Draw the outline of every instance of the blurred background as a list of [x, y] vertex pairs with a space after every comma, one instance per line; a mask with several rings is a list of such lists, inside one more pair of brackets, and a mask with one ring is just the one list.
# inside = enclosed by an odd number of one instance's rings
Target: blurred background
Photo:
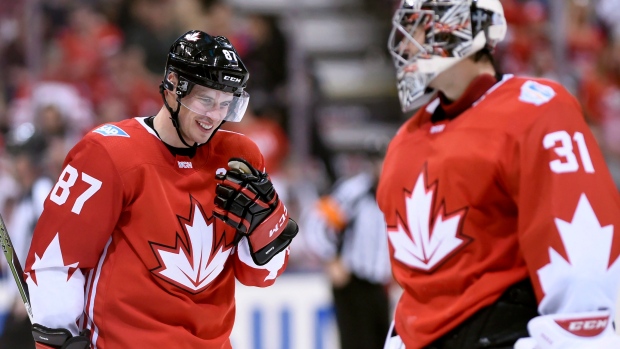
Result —
[[[187, 30], [198, 29], [230, 39], [250, 71], [250, 109], [241, 124], [225, 124], [225, 128], [245, 133], [259, 145], [266, 159], [267, 169], [294, 217], [300, 217], [340, 179], [347, 178], [369, 167], [367, 155], [375, 144], [391, 137], [408, 115], [402, 115], [397, 97], [394, 69], [386, 48], [392, 14], [399, 0], [0, 0], [0, 208], [21, 260], [25, 258], [32, 229], [42, 209], [42, 203], [60, 173], [63, 159], [70, 148], [94, 126], [137, 116], [155, 115], [162, 105], [158, 89], [170, 44]], [[620, 0], [502, 0], [509, 25], [508, 36], [496, 51], [503, 72], [558, 80], [581, 101], [585, 116], [606, 157], [616, 183], [620, 186]], [[329, 289], [321, 261], [305, 248], [304, 239], [295, 239], [288, 272], [269, 290], [238, 288], [238, 321], [232, 335], [236, 349], [338, 348]], [[12, 279], [3, 265], [0, 286], [0, 332], [10, 312], [20, 312]], [[388, 285], [395, 300], [398, 287]]]

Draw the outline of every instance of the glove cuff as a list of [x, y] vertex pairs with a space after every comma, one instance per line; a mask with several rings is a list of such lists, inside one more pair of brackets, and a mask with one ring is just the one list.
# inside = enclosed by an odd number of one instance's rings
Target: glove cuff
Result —
[[610, 311], [596, 311], [594, 312], [584, 312], [564, 314], [555, 314], [539, 316], [532, 319], [528, 324], [528, 330], [531, 336], [536, 342], [538, 349], [586, 348], [607, 348], [607, 346], [600, 346], [601, 343], [611, 341], [616, 343], [620, 346], [620, 338], [614, 332], [612, 324], [612, 317]]
[[250, 254], [254, 263], [261, 266], [266, 264], [276, 255], [289, 246], [293, 239], [297, 234], [299, 230], [297, 223], [289, 217], [287, 226], [269, 243], [263, 248], [256, 250], [252, 244], [251, 239], [248, 240], [249, 244]]
[[56, 329], [52, 329], [36, 323], [32, 325], [32, 333], [35, 343], [37, 349], [86, 349], [90, 348], [90, 332], [88, 329], [84, 329], [79, 336], [72, 336], [69, 330], [62, 328]]

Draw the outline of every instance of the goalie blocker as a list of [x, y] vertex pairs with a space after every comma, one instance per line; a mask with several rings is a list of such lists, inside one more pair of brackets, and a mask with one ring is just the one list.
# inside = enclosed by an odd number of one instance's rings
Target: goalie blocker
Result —
[[287, 210], [279, 198], [267, 174], [256, 169], [245, 160], [238, 158], [231, 158], [228, 164], [230, 168], [225, 174], [217, 174], [216, 178], [219, 182], [216, 189], [214, 216], [237, 230], [236, 243], [243, 237], [248, 237], [251, 258], [258, 265], [263, 265], [267, 263], [278, 253], [287, 247], [298, 232], [298, 227], [295, 221], [289, 218]]

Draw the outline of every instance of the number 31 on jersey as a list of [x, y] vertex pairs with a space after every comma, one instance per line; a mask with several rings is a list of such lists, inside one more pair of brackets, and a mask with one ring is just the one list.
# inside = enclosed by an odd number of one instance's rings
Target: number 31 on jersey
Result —
[[564, 173], [575, 172], [579, 170], [580, 166], [574, 151], [573, 140], [576, 144], [581, 162], [586, 173], [594, 173], [595, 171], [588, 149], [586, 145], [583, 133], [579, 132], [575, 132], [571, 139], [569, 132], [563, 131], [557, 131], [545, 135], [543, 142], [544, 149], [549, 149], [553, 148], [555, 152], [560, 158], [552, 161], [549, 164], [552, 171], [556, 173]]
[[[75, 184], [79, 176], [80, 172], [70, 165], [67, 165], [60, 175], [58, 181], [50, 193], [50, 200], [55, 203], [61, 206], [66, 202], [71, 192], [70, 190]], [[81, 171], [81, 180], [91, 186], [78, 196], [71, 210], [71, 212], [79, 215], [85, 202], [90, 198], [101, 188], [102, 182], [99, 180]]]

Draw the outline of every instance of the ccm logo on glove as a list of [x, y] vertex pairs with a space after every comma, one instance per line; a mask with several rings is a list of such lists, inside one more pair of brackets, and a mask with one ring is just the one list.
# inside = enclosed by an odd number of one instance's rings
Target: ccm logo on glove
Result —
[[609, 320], [609, 316], [601, 316], [597, 317], [587, 318], [575, 320], [556, 320], [555, 322], [561, 327], [565, 330], [579, 336], [586, 337], [593, 337], [601, 334], [608, 324]]
[[272, 237], [274, 233], [277, 233], [280, 229], [286, 225], [287, 221], [288, 213], [286, 207], [284, 207], [284, 213], [283, 213], [273, 229], [270, 229], [269, 233], [269, 237]]

